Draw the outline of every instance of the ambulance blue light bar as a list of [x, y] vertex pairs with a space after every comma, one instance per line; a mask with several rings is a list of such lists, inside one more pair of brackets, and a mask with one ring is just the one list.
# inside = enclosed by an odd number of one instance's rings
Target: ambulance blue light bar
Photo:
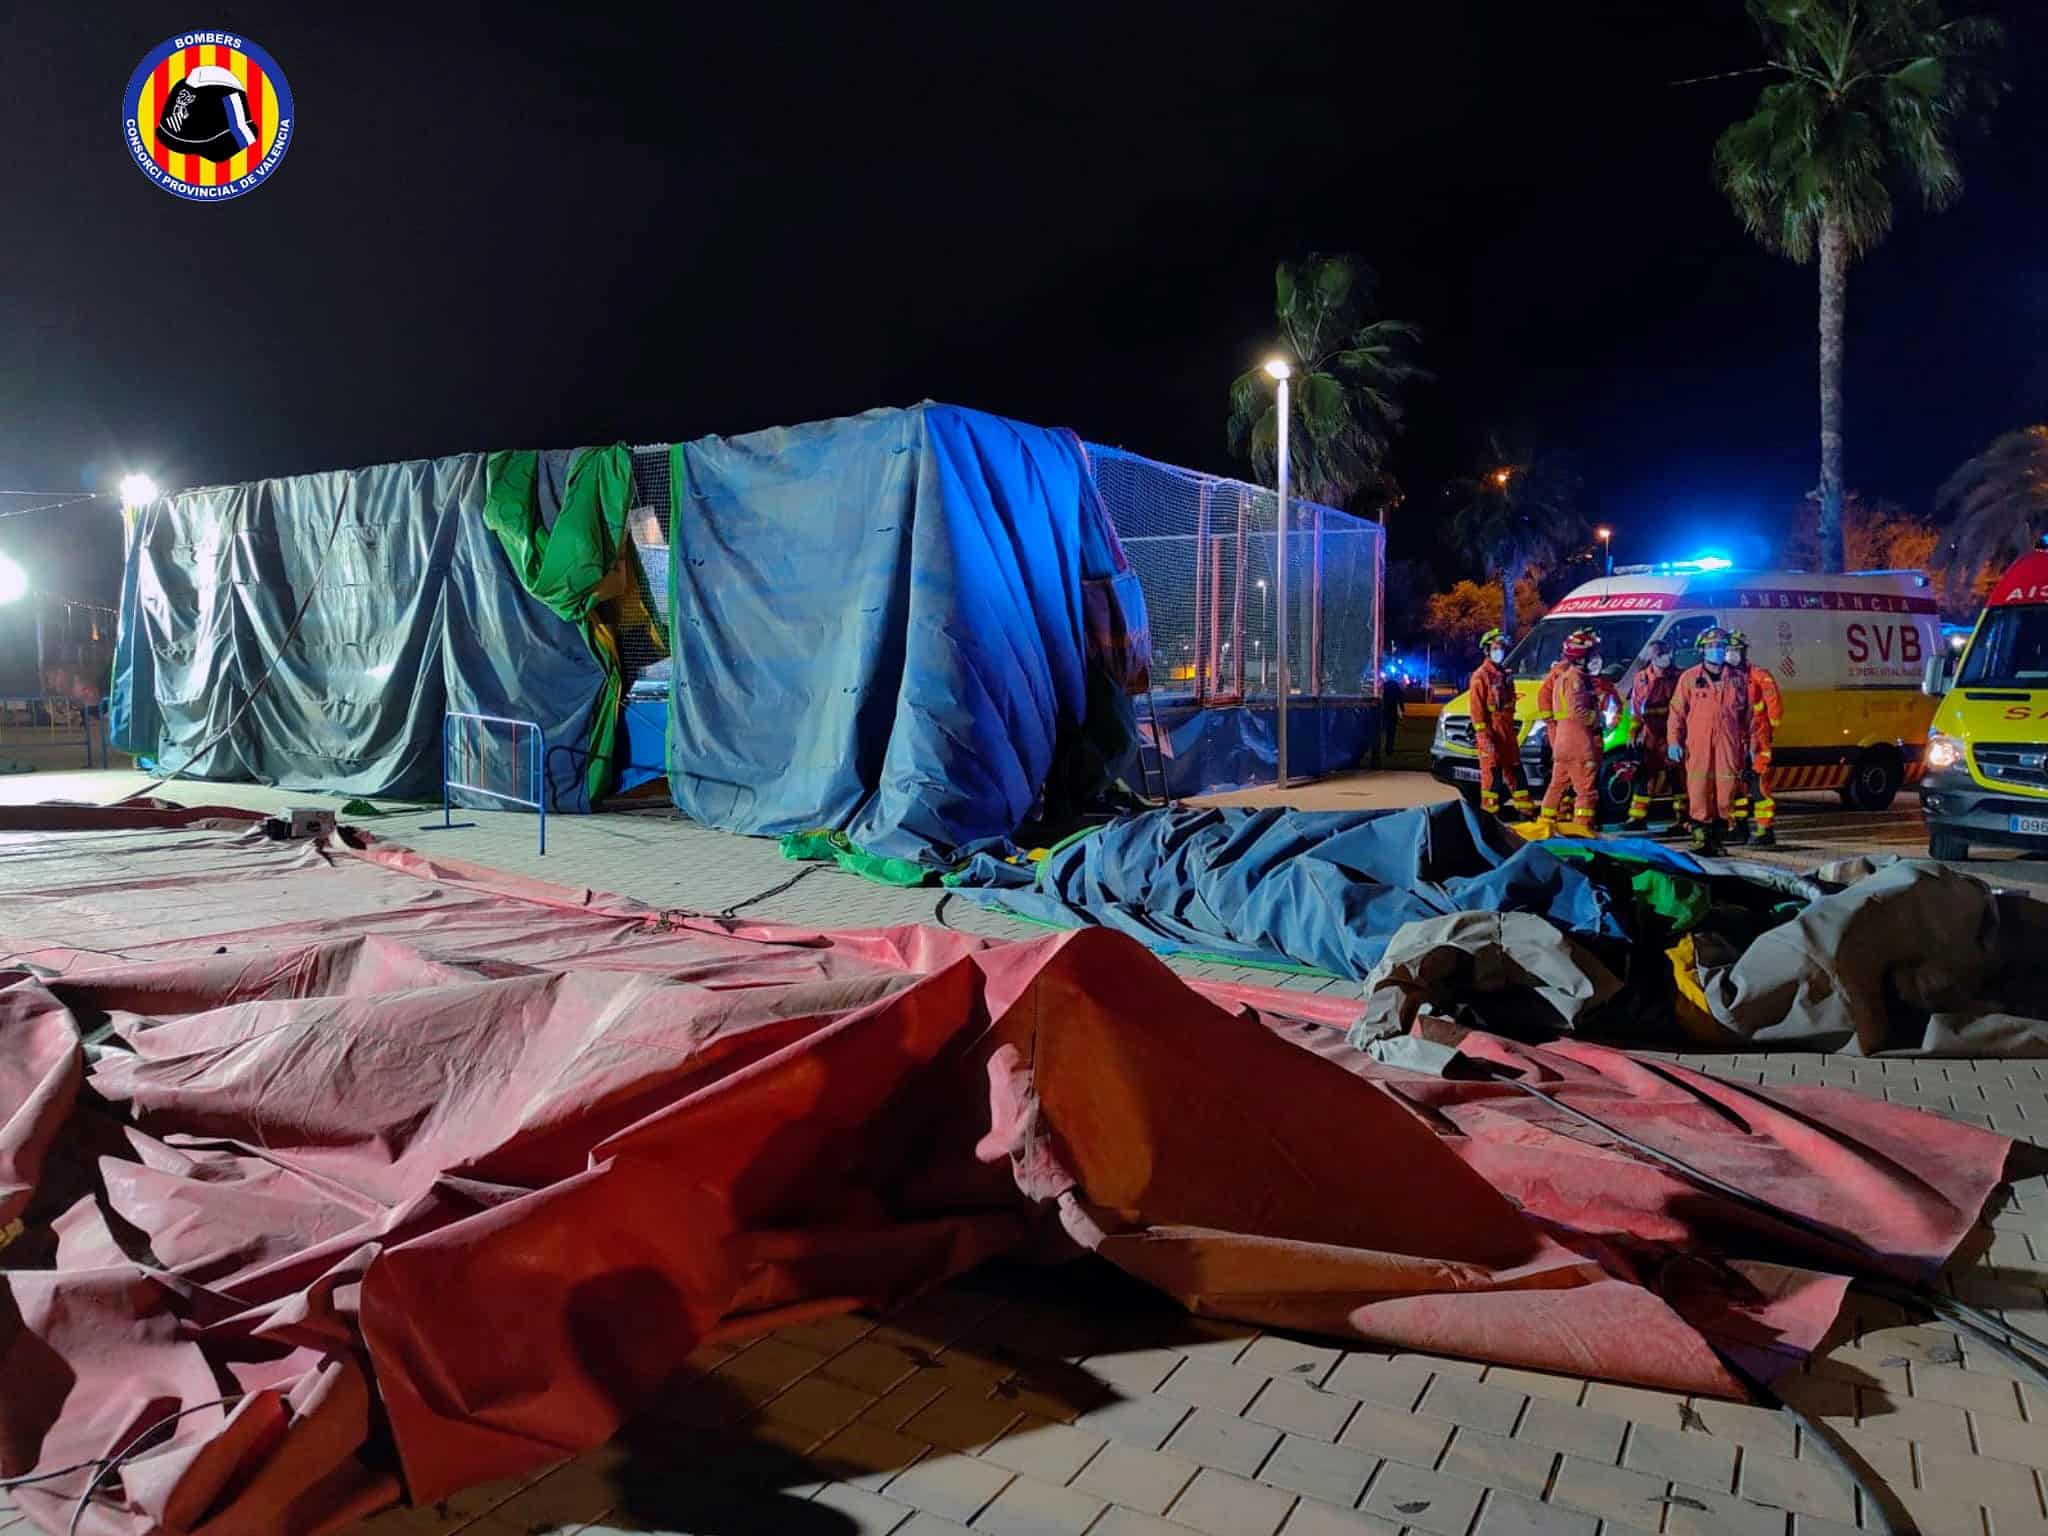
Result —
[[1734, 563], [1729, 559], [1716, 555], [1703, 555], [1692, 559], [1616, 567], [1613, 574], [1617, 576], [1630, 575], [1680, 575], [1721, 572], [1734, 569]]

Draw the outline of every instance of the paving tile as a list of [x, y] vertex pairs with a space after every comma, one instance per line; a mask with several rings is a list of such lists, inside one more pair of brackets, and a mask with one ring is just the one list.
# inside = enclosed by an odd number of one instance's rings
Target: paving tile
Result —
[[1075, 1421], [1076, 1427], [1122, 1442], [1154, 1450], [1159, 1449], [1192, 1412], [1186, 1405], [1169, 1399], [1144, 1396], [1135, 1398], [1119, 1398], [1084, 1413]]
[[[1845, 1452], [1867, 1469], [1866, 1474], [1893, 1488], [1911, 1487], [1913, 1483], [1912, 1448], [1907, 1441], [1887, 1435], [1880, 1435], [1852, 1426], [1830, 1424], [1827, 1428]], [[1802, 1446], [1802, 1457], [1814, 1454]]]
[[897, 1530], [893, 1536], [971, 1536], [968, 1527], [955, 1521], [937, 1516], [919, 1512]]
[[2048, 1423], [2024, 1423], [1998, 1416], [1984, 1416], [1973, 1420], [1978, 1450], [1981, 1455], [2048, 1470]]
[[1004, 1434], [982, 1453], [986, 1459], [1031, 1477], [1059, 1485], [1066, 1485], [1106, 1443], [1105, 1437], [1052, 1422], [1027, 1418]]
[[1558, 1455], [1553, 1449], [1530, 1441], [1516, 1440], [1460, 1426], [1441, 1462], [1440, 1470], [1498, 1487], [1513, 1489], [1540, 1498], [1546, 1489]]
[[860, 1416], [863, 1421], [894, 1429], [937, 1400], [945, 1391], [934, 1372], [914, 1372], [912, 1376], [880, 1398]]
[[1864, 1536], [1859, 1527], [1814, 1516], [1795, 1514], [1792, 1519], [1792, 1536]]
[[777, 1330], [769, 1337], [796, 1347], [827, 1356], [832, 1356], [855, 1344], [878, 1326], [877, 1320], [864, 1314], [848, 1312]]
[[1855, 1387], [1851, 1384], [1837, 1378], [1801, 1373], [1780, 1378], [1773, 1387], [1781, 1398], [1810, 1417], [1853, 1420], [1856, 1412]]
[[1341, 1435], [1338, 1443], [1348, 1448], [1416, 1465], [1433, 1466], [1450, 1438], [1454, 1425], [1422, 1414], [1401, 1413], [1369, 1402], [1361, 1405]]
[[1922, 1402], [1874, 1390], [1859, 1390], [1859, 1424], [1864, 1430], [1946, 1449], [1967, 1452], [1971, 1449], [1967, 1418], [1963, 1411], [1943, 1404]]
[[1345, 1508], [1354, 1506], [1380, 1464], [1379, 1457], [1299, 1436], [1285, 1436], [1256, 1474], [1261, 1482]]
[[800, 1381], [769, 1402], [761, 1411], [763, 1418], [813, 1432], [819, 1439], [828, 1436], [850, 1423], [876, 1401], [875, 1397], [845, 1385], [814, 1375]]
[[1516, 1429], [1514, 1438], [1601, 1463], [1617, 1462], [1628, 1427], [1627, 1421], [1613, 1414], [1566, 1404], [1541, 1397], [1532, 1399]]
[[1126, 1395], [1139, 1396], [1153, 1392], [1186, 1361], [1186, 1357], [1170, 1349], [1156, 1348], [1141, 1348], [1117, 1352], [1107, 1352], [1089, 1357], [1083, 1364], [1089, 1373]]
[[878, 1491], [885, 1483], [932, 1449], [927, 1443], [863, 1420], [848, 1426], [826, 1440], [813, 1452], [812, 1461], [831, 1476], [869, 1491]]
[[1784, 1536], [1789, 1521], [1785, 1510], [1747, 1502], [1734, 1496], [1699, 1488], [1677, 1487], [1666, 1498], [1668, 1510], [1664, 1527], [1665, 1536]]
[[1907, 1365], [1887, 1363], [1902, 1357], [1847, 1347], [1836, 1349], [1826, 1355], [1816, 1355], [1809, 1363], [1809, 1373], [1845, 1381], [1860, 1388], [1880, 1389], [1904, 1398], [1911, 1392]]
[[1512, 1430], [1528, 1400], [1524, 1394], [1457, 1375], [1438, 1375], [1419, 1404], [1422, 1411], [1459, 1424], [1503, 1435]]
[[1203, 1408], [1194, 1409], [1165, 1445], [1165, 1449], [1201, 1464], [1251, 1478], [1282, 1437], [1279, 1431]]
[[1022, 1363], [1014, 1377], [994, 1387], [994, 1394], [1033, 1416], [1070, 1423], [1090, 1410], [1118, 1400], [1120, 1393], [1080, 1366], [1062, 1360], [1039, 1360]]
[[1090, 1531], [1088, 1536], [1188, 1536], [1189, 1527], [1172, 1523], [1158, 1517], [1113, 1505]]
[[1273, 1334], [1266, 1334], [1253, 1341], [1236, 1362], [1243, 1367], [1273, 1377], [1297, 1377], [1320, 1382], [1344, 1359], [1344, 1351], [1324, 1345], [1310, 1343]]
[[831, 1483], [814, 1495], [812, 1502], [839, 1512], [852, 1522], [852, 1530], [844, 1536], [886, 1536], [912, 1517], [914, 1511], [908, 1506], [888, 1499], [862, 1488], [842, 1483]]
[[1464, 1536], [1472, 1523], [1484, 1490], [1482, 1486], [1390, 1460], [1384, 1465], [1368, 1493], [1363, 1509], [1387, 1519], [1397, 1519], [1413, 1529], [1441, 1536]]
[[1731, 1441], [1745, 1448], [1788, 1457], [1796, 1453], [1797, 1429], [1790, 1416], [1773, 1408], [1704, 1398], [1694, 1400], [1686, 1426], [1689, 1430]]
[[1022, 1417], [1011, 1405], [986, 1398], [976, 1398], [952, 1389], [915, 1414], [901, 1426], [907, 1435], [962, 1452], [980, 1451]]
[[878, 1396], [885, 1395], [917, 1371], [919, 1367], [899, 1348], [889, 1344], [863, 1340], [839, 1352], [818, 1368], [818, 1375]]
[[1632, 1470], [1720, 1492], [1733, 1490], [1737, 1447], [1732, 1443], [1710, 1436], [1637, 1424], [1632, 1427], [1621, 1464]]
[[1226, 1364], [1237, 1363], [1260, 1335], [1256, 1328], [1224, 1320], [1190, 1315], [1176, 1319], [1156, 1342], [1185, 1355]]
[[973, 1521], [974, 1529], [996, 1536], [1079, 1536], [1107, 1509], [1104, 1501], [1082, 1492], [1022, 1475], [1008, 1485]]
[[1582, 1403], [1586, 1408], [1614, 1414], [1639, 1424], [1674, 1430], [1682, 1429], [1687, 1399], [1682, 1395], [1608, 1383], [1590, 1383]]
[[1111, 1441], [1086, 1465], [1071, 1485], [1111, 1502], [1150, 1515], [1162, 1515], [1199, 1469], [1198, 1464], [1181, 1456]]
[[1966, 1409], [1974, 1413], [2019, 1419], [2021, 1415], [2016, 1382], [2008, 1377], [1950, 1367], [1914, 1365], [1911, 1372], [1914, 1398]]
[[824, 1355], [770, 1338], [764, 1338], [720, 1365], [714, 1374], [730, 1382], [747, 1383], [782, 1390], [826, 1363]]
[[545, 1529], [552, 1525], [574, 1528], [599, 1518], [619, 1502], [618, 1490], [600, 1469], [578, 1462], [570, 1462], [533, 1483], [494, 1509], [492, 1513], [519, 1527]]
[[1487, 1384], [1571, 1404], [1579, 1403], [1587, 1385], [1584, 1379], [1510, 1367], [1495, 1366], [1489, 1368], [1484, 1378]]
[[1305, 1499], [1298, 1503], [1282, 1529], [1281, 1536], [1399, 1536], [1401, 1525], [1362, 1512], [1340, 1510]]
[[[1921, 1490], [1907, 1484], [1892, 1486], [1888, 1492], [1922, 1536], [1983, 1536], [1986, 1529], [1984, 1511], [1976, 1503], [1958, 1497], [1950, 1490]], [[2005, 1529], [1995, 1529], [1995, 1536], [2012, 1536]]]
[[883, 1489], [887, 1497], [922, 1511], [966, 1524], [1012, 1480], [1013, 1473], [966, 1455], [938, 1454], [922, 1460], [901, 1473]]
[[2039, 1518], [2043, 1515], [2034, 1471], [2021, 1464], [1922, 1446], [1915, 1451], [1920, 1487], [1931, 1492], [1946, 1494], [1960, 1501], [1979, 1503], [1993, 1512], [1995, 1527], [2004, 1516]]
[[1520, 1494], [1494, 1489], [1488, 1494], [1473, 1536], [1594, 1536], [1599, 1524], [1594, 1517], [1559, 1505], [1543, 1503]]
[[1407, 1361], [1366, 1353], [1349, 1353], [1322, 1384], [1326, 1390], [1405, 1411], [1413, 1407], [1420, 1399], [1433, 1373], [1426, 1367]]
[[1797, 1512], [1854, 1523], [1856, 1515], [1854, 1491], [1830, 1465], [1817, 1459], [1800, 1460], [1744, 1449], [1736, 1492], [1748, 1500]]
[[1196, 1358], [1184, 1358], [1156, 1390], [1159, 1395], [1232, 1414], [1241, 1414], [1267, 1383], [1267, 1377], [1255, 1371]]
[[1666, 1509], [1663, 1501], [1668, 1485], [1666, 1479], [1568, 1456], [1561, 1462], [1550, 1492], [1551, 1501], [1647, 1531], [1660, 1530]]
[[1294, 1505], [1294, 1494], [1205, 1466], [1169, 1510], [1169, 1519], [1215, 1536], [1273, 1536]]
[[1282, 1377], [1269, 1381], [1245, 1413], [1247, 1417], [1294, 1434], [1300, 1434], [1332, 1442], [1358, 1405], [1354, 1399], [1320, 1391], [1305, 1382]]

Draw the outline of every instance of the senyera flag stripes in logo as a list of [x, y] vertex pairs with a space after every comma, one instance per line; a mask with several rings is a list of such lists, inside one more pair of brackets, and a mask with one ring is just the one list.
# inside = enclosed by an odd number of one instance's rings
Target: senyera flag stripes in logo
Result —
[[148, 53], [131, 76], [123, 101], [122, 129], [130, 157], [154, 185], [190, 201], [214, 202], [240, 196], [266, 181], [282, 162], [294, 132], [294, 101], [283, 72], [269, 54], [243, 35], [222, 31], [194, 31], [169, 38]]

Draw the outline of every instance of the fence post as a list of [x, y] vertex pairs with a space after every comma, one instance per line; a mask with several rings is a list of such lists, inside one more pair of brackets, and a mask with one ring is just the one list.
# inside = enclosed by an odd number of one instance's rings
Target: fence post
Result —
[[1312, 538], [1312, 554], [1309, 677], [1311, 695], [1319, 699], [1324, 693], [1324, 600], [1325, 592], [1324, 569], [1324, 513], [1321, 505], [1315, 505]]
[[1244, 620], [1248, 525], [1251, 504], [1248, 488], [1240, 484], [1237, 491], [1238, 511], [1236, 535], [1236, 579], [1234, 584], [1231, 645], [1234, 657], [1234, 693], [1242, 701], [1246, 690]]

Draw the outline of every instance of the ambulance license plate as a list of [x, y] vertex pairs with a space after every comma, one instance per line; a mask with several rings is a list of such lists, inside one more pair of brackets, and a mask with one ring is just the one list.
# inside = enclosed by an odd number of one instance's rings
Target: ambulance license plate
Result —
[[2010, 815], [2009, 820], [2009, 831], [2015, 834], [2048, 837], [2048, 816]]
[[[1454, 779], [1462, 781], [1479, 782], [1480, 774], [1477, 766], [1453, 765], [1452, 774]], [[2048, 829], [2048, 819], [2032, 818], [2015, 818], [2016, 821], [2023, 819], [2042, 821], [2044, 829]]]

